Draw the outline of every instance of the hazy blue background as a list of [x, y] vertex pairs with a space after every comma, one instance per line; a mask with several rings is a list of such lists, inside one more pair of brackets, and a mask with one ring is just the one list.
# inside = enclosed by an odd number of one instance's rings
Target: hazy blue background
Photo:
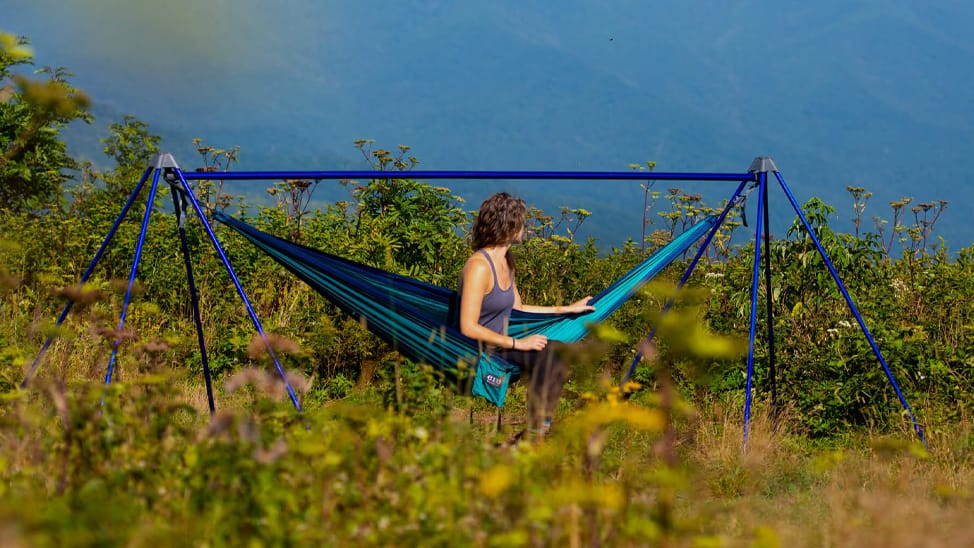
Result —
[[[836, 226], [848, 230], [853, 211], [846, 185], [864, 186], [875, 194], [864, 216], [889, 216], [888, 202], [910, 195], [918, 201], [950, 200], [938, 231], [953, 252], [974, 242], [974, 221], [970, 212], [974, 163], [974, 3], [967, 1], [668, 1], [604, 0], [453, 2], [426, 0], [386, 2], [211, 0], [140, 3], [123, 0], [0, 0], [0, 29], [32, 37], [38, 64], [64, 65], [78, 74], [74, 81], [97, 102], [95, 126], [71, 136], [76, 151], [102, 161], [96, 139], [124, 113], [146, 120], [186, 169], [197, 165], [193, 136], [220, 147], [242, 146], [239, 169], [338, 169], [363, 167], [351, 141], [370, 137], [386, 148], [409, 144], [425, 169], [477, 169], [626, 170], [630, 162], [656, 161], [660, 171], [746, 171], [754, 156], [771, 155], [800, 201], [818, 195], [838, 209]], [[642, 194], [637, 183], [508, 183], [458, 182], [448, 185], [474, 208], [487, 192], [504, 186], [552, 213], [561, 205], [589, 208], [588, 233], [608, 247], [639, 236]], [[783, 194], [774, 193], [772, 231], [782, 233], [791, 216]], [[679, 186], [703, 193], [714, 206], [733, 189], [713, 183]]]

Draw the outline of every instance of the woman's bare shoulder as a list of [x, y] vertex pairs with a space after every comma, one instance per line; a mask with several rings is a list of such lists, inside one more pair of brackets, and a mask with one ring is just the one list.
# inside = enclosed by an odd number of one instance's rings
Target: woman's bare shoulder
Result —
[[480, 253], [473, 253], [467, 260], [462, 271], [462, 277], [466, 283], [475, 280], [480, 281], [488, 286], [492, 285], [492, 277], [489, 264], [486, 258]]
[[470, 255], [466, 261], [463, 269], [465, 272], [471, 269], [489, 269], [489, 264], [486, 257], [481, 253], [477, 252]]

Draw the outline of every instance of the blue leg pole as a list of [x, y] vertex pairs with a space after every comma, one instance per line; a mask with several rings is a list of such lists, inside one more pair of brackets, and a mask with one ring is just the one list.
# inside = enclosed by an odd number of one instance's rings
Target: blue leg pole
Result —
[[756, 219], [756, 230], [752, 276], [751, 303], [749, 325], [749, 348], [747, 366], [745, 407], [744, 418], [743, 446], [746, 450], [749, 432], [750, 408], [751, 408], [754, 365], [754, 351], [756, 328], [756, 319], [758, 299], [762, 227], [765, 192], [767, 184], [767, 172], [758, 173], [760, 187]]
[[[731, 197], [727, 205], [721, 213], [691, 262], [678, 283], [677, 292], [685, 285], [700, 259], [706, 250], [742, 191], [746, 185], [746, 181], [740, 183], [739, 187]], [[658, 328], [658, 325], [653, 327], [641, 346], [620, 384], [620, 387], [625, 385], [633, 375], [638, 364], [643, 356], [643, 352], [641, 348], [649, 344], [653, 339]], [[675, 298], [671, 297], [665, 304], [661, 312], [660, 317], [666, 314], [675, 302]]]
[[209, 408], [211, 415], [215, 412], [215, 407], [212, 384], [212, 378], [207, 356], [199, 307], [198, 293], [196, 288], [185, 227], [185, 209], [186, 199], [172, 182], [170, 185], [180, 238], [182, 251], [189, 285], [192, 309], [201, 356]]
[[273, 349], [251, 304], [215, 234], [210, 226], [200, 205], [181, 170], [173, 168], [173, 173], [179, 178], [183, 192], [190, 201], [195, 211], [233, 282], [238, 293], [244, 303], [252, 322], [265, 343], [266, 348], [275, 365], [279, 375], [295, 408], [300, 412], [301, 408], [300, 404]]
[[[80, 279], [79, 288], [83, 286], [100, 260], [111, 240], [139, 194], [152, 171], [150, 166], [145, 171], [136, 187], [129, 197], [113, 225], [90, 263]], [[43, 357], [53, 340], [53, 334], [48, 337], [39, 351], [20, 386], [21, 388], [25, 388], [36, 372]], [[60, 314], [54, 327], [60, 327], [65, 320], [75, 301], [69, 300]]]
[[773, 292], [771, 272], [771, 241], [769, 212], [770, 208], [768, 193], [767, 177], [765, 171], [764, 176], [765, 183], [762, 191], [764, 204], [763, 213], [764, 228], [763, 232], [764, 250], [766, 306], [768, 353], [768, 368], [770, 380], [772, 427], [776, 432], [779, 412], [777, 402], [776, 375], [774, 329], [773, 312]]
[[154, 201], [160, 176], [160, 170], [156, 169], [153, 178], [153, 182], [150, 190], [133, 260], [131, 268], [126, 292], [118, 326], [116, 338], [113, 342], [111, 355], [104, 383], [109, 384], [112, 379], [120, 340], [118, 336], [123, 330], [129, 305], [131, 300], [134, 283], [137, 273], [148, 225], [154, 207]]
[[898, 385], [875, 341], [865, 323], [853, 300], [824, 249], [815, 234], [800, 207], [781, 174], [775, 170], [775, 175], [777, 179], [799, 217], [825, 263], [844, 298], [881, 365], [901, 404], [910, 417], [915, 431], [920, 440], [926, 445], [922, 428], [916, 419], [913, 412]]

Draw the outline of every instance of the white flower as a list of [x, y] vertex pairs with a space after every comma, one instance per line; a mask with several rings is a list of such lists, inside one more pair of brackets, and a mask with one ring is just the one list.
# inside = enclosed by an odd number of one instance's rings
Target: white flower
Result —
[[898, 279], [894, 279], [890, 284], [892, 289], [898, 294], [904, 293], [907, 289], [906, 285], [903, 281]]

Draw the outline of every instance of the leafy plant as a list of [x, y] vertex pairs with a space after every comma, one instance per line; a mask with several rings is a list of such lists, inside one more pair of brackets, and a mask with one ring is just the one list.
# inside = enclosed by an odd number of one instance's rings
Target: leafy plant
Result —
[[26, 37], [15, 38], [4, 33], [0, 37], [0, 209], [13, 212], [48, 210], [59, 201], [64, 184], [69, 178], [69, 172], [78, 168], [78, 164], [67, 152], [66, 146], [59, 138], [61, 130], [73, 120], [91, 121], [87, 111], [91, 102], [87, 95], [70, 84], [68, 80], [72, 75], [63, 67], [39, 69], [35, 72], [45, 79], [35, 79], [15, 72], [18, 67], [32, 66], [34, 62]]

